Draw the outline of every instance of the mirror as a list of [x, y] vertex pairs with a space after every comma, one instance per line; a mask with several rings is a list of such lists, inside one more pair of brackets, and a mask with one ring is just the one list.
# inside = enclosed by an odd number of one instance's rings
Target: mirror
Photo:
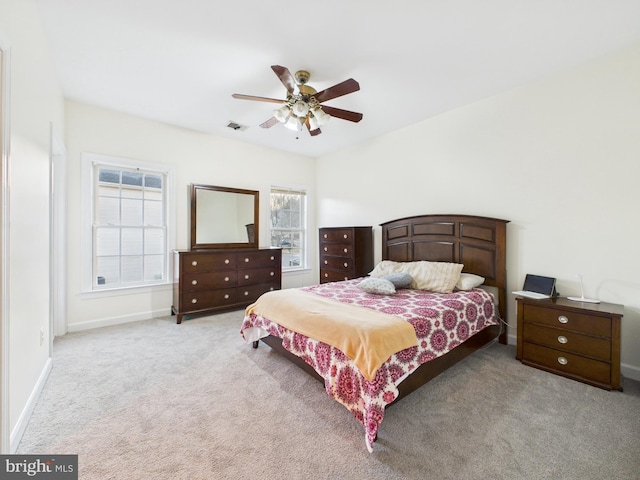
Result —
[[191, 184], [191, 249], [239, 248], [258, 248], [259, 204], [259, 192], [257, 191], [206, 185]]

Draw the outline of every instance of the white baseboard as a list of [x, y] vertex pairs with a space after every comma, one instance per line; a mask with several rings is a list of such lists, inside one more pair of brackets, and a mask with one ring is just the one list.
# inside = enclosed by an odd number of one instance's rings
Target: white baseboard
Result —
[[631, 379], [636, 381], [640, 381], [640, 367], [622, 363], [621, 366], [621, 374], [626, 378]]
[[15, 453], [36, 405], [51, 370], [52, 366], [52, 358], [48, 358], [35, 386], [17, 422], [15, 427], [11, 433], [10, 438], [10, 453], [13, 454]]
[[154, 318], [165, 317], [170, 314], [170, 308], [165, 308], [160, 310], [144, 312], [113, 317], [108, 317], [81, 322], [67, 325], [67, 332], [75, 332], [93, 329], [103, 327], [128, 323]]

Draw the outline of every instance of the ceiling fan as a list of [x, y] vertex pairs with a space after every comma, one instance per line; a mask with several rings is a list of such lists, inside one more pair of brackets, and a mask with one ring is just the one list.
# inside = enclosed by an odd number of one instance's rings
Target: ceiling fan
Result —
[[310, 77], [309, 72], [304, 70], [297, 71], [294, 77], [287, 68], [273, 64], [272, 69], [287, 90], [286, 100], [277, 99], [239, 94], [233, 94], [232, 98], [281, 104], [281, 106], [273, 112], [273, 116], [259, 126], [263, 128], [269, 128], [279, 123], [283, 123], [285, 127], [295, 131], [300, 131], [305, 125], [311, 136], [315, 136], [321, 133], [320, 127], [328, 122], [331, 116], [357, 123], [363, 118], [363, 114], [320, 104], [327, 101], [360, 90], [358, 82], [351, 78], [319, 92], [307, 84]]

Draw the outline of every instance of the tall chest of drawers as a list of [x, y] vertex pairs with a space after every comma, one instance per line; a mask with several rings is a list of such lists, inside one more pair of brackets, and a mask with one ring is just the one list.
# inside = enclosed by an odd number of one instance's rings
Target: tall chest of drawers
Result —
[[349, 227], [323, 228], [319, 229], [320, 267], [320, 283], [346, 280], [367, 275], [373, 268], [373, 231], [371, 226]]
[[563, 298], [536, 300], [525, 298], [517, 298], [518, 337], [516, 358], [525, 364], [603, 388], [621, 390], [620, 357], [620, 327], [624, 309], [622, 305], [606, 303], [593, 304], [573, 301]]
[[173, 251], [174, 265], [173, 300], [172, 312], [177, 318], [177, 323], [181, 323], [184, 315], [206, 314], [225, 309], [240, 308], [253, 302], [265, 292], [281, 289], [281, 249], [272, 249]]

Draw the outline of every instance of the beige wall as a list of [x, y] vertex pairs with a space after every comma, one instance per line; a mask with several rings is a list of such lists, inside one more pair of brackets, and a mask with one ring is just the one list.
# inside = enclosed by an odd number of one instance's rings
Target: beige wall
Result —
[[[555, 276], [562, 295], [579, 295], [578, 273], [583, 275], [585, 295], [625, 305], [622, 332], [622, 372], [640, 380], [640, 258], [637, 245], [640, 241], [640, 224], [636, 221], [640, 192], [640, 51], [638, 47], [450, 112], [336, 154], [319, 159], [317, 171], [318, 225], [376, 225], [395, 218], [426, 213], [462, 213], [489, 216], [511, 220], [508, 226], [508, 273], [509, 291], [520, 289], [525, 273]], [[509, 294], [509, 321], [515, 326], [515, 302]], [[378, 227], [376, 260], [380, 259]]]
[[[32, 1], [18, 0], [1, 0], [0, 5], [0, 29], [9, 46], [10, 60], [10, 99], [9, 212], [9, 276], [8, 317], [10, 335], [9, 368], [9, 417], [11, 440], [11, 448], [15, 448], [42, 383], [49, 364], [49, 300], [50, 296], [49, 269], [49, 160], [51, 129], [62, 137], [64, 126], [63, 101], [40, 24], [40, 19]], [[40, 343], [40, 331], [44, 334], [44, 342]]]
[[[110, 294], [81, 293], [81, 190], [80, 163], [82, 151], [174, 166], [176, 170], [176, 249], [189, 248], [189, 218], [188, 185], [194, 183], [260, 190], [260, 246], [268, 246], [268, 198], [271, 185], [308, 187], [310, 202], [310, 223], [314, 226], [315, 168], [314, 160], [236, 141], [195, 132], [79, 103], [68, 101], [66, 105], [67, 145], [68, 224], [67, 228], [68, 250], [67, 266], [68, 274], [68, 292], [67, 299], [68, 327], [69, 331], [169, 314], [172, 301], [170, 286]], [[283, 277], [283, 286], [292, 287], [313, 283], [316, 277], [315, 268], [307, 272]], [[312, 237], [309, 244], [311, 265], [315, 266], [316, 238]]]

